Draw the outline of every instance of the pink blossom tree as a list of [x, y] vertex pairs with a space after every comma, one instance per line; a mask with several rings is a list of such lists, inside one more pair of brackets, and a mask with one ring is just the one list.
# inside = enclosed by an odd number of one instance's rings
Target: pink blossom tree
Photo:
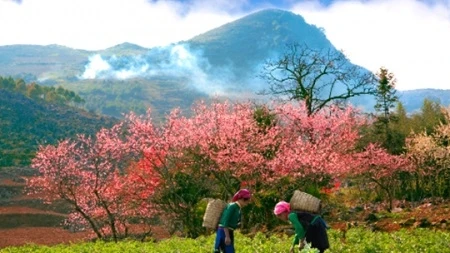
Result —
[[393, 209], [394, 191], [399, 184], [398, 173], [403, 171], [406, 172], [412, 170], [408, 160], [405, 156], [401, 156], [389, 154], [384, 148], [374, 144], [369, 144], [364, 151], [354, 154], [354, 161], [352, 164], [352, 169], [349, 175], [354, 176], [360, 176], [376, 184], [381, 190], [385, 192], [388, 198], [388, 211]]
[[313, 115], [309, 115], [303, 104], [296, 105], [290, 104], [285, 104], [275, 108], [279, 121], [278, 127], [280, 132], [276, 134], [278, 147], [277, 156], [269, 164], [269, 168], [277, 175], [289, 175], [296, 178], [302, 178], [309, 175], [317, 175], [319, 180], [326, 175], [337, 177], [347, 172], [351, 168], [350, 165], [353, 158], [352, 154], [356, 143], [359, 137], [358, 128], [365, 123], [363, 116], [359, 115], [357, 111], [350, 107], [343, 109], [334, 106], [320, 111]]
[[119, 124], [110, 129], [104, 129], [98, 132], [94, 138], [81, 135], [75, 140], [65, 140], [54, 146], [41, 146], [32, 163], [32, 167], [38, 170], [40, 175], [29, 180], [28, 187], [30, 192], [43, 194], [45, 200], [50, 202], [58, 199], [62, 199], [71, 205], [74, 211], [69, 216], [69, 223], [85, 224], [89, 226], [98, 238], [104, 239], [111, 235], [115, 242], [120, 237], [126, 235], [131, 215], [143, 218], [148, 218], [152, 212], [147, 200], [154, 190], [158, 183], [158, 178], [148, 174], [143, 175], [137, 169], [130, 173], [125, 173], [127, 168], [134, 168], [133, 164], [140, 158], [136, 152], [132, 152], [122, 135], [123, 125]]

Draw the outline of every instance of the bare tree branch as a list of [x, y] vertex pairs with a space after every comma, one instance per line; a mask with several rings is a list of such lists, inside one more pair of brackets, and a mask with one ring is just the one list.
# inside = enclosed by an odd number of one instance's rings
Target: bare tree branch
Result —
[[265, 95], [272, 95], [287, 100], [296, 100], [305, 102], [309, 115], [311, 115], [330, 104], [343, 102], [352, 97], [369, 94], [374, 94], [376, 80], [373, 74], [351, 63], [342, 52], [331, 49], [321, 51], [312, 49], [305, 45], [295, 44], [287, 45], [287, 49], [284, 55], [277, 60], [273, 61], [268, 61], [265, 66], [262, 77], [267, 80], [270, 85], [269, 90], [259, 93]]

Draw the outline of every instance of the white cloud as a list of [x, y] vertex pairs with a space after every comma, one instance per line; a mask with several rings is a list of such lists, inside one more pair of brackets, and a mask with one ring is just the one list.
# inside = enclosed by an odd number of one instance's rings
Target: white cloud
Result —
[[223, 11], [211, 11], [205, 7], [195, 6], [187, 6], [175, 1], [160, 1], [154, 2], [143, 0], [43, 0], [36, 1], [30, 0], [23, 0], [21, 4], [10, 1], [0, 1], [0, 29], [2, 33], [0, 40], [0, 45], [17, 44], [37, 44], [41, 45], [54, 44], [65, 45], [71, 47], [92, 50], [103, 49], [124, 42], [129, 42], [147, 47], [160, 46], [179, 41], [189, 39], [193, 36], [207, 31], [239, 17], [228, 14]]
[[314, 3], [300, 4], [294, 7], [293, 11], [303, 16], [307, 22], [325, 28], [326, 34], [332, 43], [339, 49], [343, 49], [347, 56], [355, 63], [365, 67], [372, 71], [376, 71], [382, 66], [386, 67], [397, 76], [397, 86], [399, 90], [422, 88], [450, 88], [449, 72], [450, 66], [450, 1], [435, 1], [431, 4], [424, 1], [410, 0], [370, 0], [368, 1], [339, 1], [328, 7], [324, 7]]

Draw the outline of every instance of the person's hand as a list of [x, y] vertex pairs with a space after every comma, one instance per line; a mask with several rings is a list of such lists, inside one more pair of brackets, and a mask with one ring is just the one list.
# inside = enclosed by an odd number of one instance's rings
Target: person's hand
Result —
[[300, 242], [298, 248], [300, 252], [305, 246], [305, 241], [304, 240], [300, 240], [302, 241]]
[[225, 237], [225, 243], [226, 245], [230, 245], [231, 244], [231, 240], [230, 237]]

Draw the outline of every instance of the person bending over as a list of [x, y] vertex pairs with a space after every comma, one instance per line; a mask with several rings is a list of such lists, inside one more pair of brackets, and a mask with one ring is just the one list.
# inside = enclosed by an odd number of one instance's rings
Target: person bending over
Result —
[[320, 215], [316, 215], [312, 213], [306, 212], [297, 212], [291, 211], [290, 204], [284, 201], [279, 201], [275, 206], [274, 210], [274, 214], [280, 219], [285, 221], [289, 221], [293, 226], [295, 231], [295, 236], [292, 245], [290, 249], [290, 253], [294, 252], [296, 244], [299, 250], [303, 249], [306, 243], [311, 243], [311, 248], [316, 248], [322, 253], [329, 248], [328, 236], [326, 231], [328, 227], [325, 222]]

